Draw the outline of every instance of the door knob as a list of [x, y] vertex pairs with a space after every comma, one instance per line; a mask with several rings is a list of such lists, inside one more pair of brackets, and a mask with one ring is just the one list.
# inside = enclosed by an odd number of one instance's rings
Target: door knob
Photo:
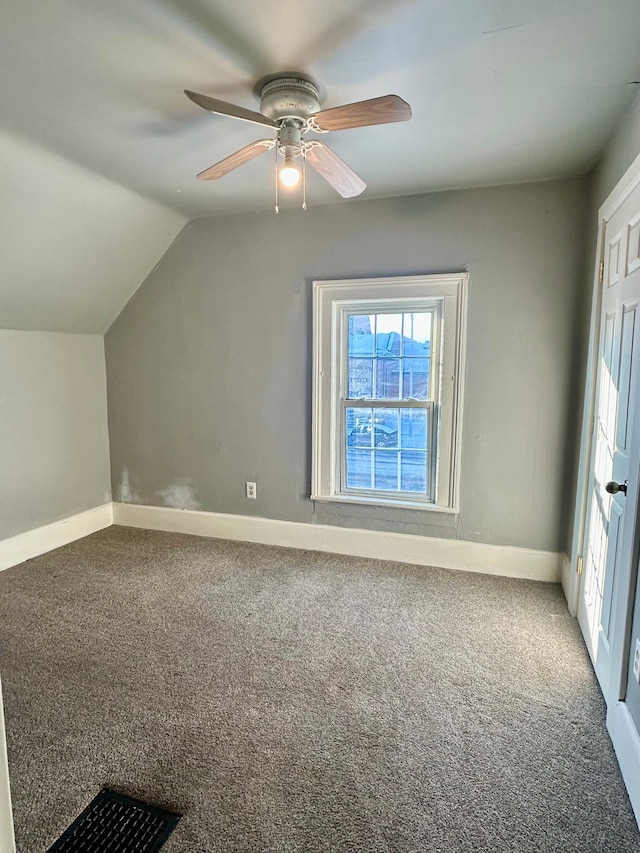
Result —
[[621, 491], [626, 497], [627, 491], [627, 481], [624, 482], [624, 484], [620, 484], [614, 481], [611, 481], [606, 484], [605, 489], [608, 493], [614, 495]]

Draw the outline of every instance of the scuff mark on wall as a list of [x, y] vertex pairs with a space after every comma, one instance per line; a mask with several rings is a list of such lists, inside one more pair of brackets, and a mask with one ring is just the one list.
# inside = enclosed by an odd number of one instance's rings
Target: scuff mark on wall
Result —
[[131, 485], [131, 480], [129, 472], [127, 468], [123, 468], [120, 484], [116, 493], [116, 501], [122, 503], [142, 504], [143, 502], [140, 495], [134, 491]]
[[185, 509], [196, 510], [201, 508], [201, 504], [197, 499], [197, 493], [192, 481], [188, 480], [179, 480], [165, 489], [156, 492], [163, 500], [165, 506], [178, 509]]

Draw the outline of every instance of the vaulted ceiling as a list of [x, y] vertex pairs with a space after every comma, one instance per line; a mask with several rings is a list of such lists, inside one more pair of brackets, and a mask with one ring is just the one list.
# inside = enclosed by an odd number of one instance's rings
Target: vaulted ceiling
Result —
[[[367, 182], [366, 198], [559, 177], [585, 172], [594, 163], [635, 94], [640, 74], [640, 4], [635, 0], [353, 0], [232, 0], [4, 0], [0, 39], [0, 167], [2, 174], [3, 258], [8, 274], [0, 285], [0, 326], [103, 332], [188, 218], [273, 207], [273, 159], [263, 156], [216, 182], [199, 183], [196, 173], [265, 134], [253, 125], [204, 112], [184, 97], [185, 87], [258, 110], [254, 86], [259, 77], [287, 70], [311, 74], [322, 86], [325, 108], [394, 92], [412, 104], [411, 122], [331, 133], [328, 144]], [[316, 205], [340, 200], [333, 190], [313, 173], [308, 180], [308, 202]]]
[[185, 223], [184, 216], [64, 159], [24, 139], [0, 133], [0, 246], [2, 254], [0, 284], [0, 328], [66, 332], [104, 333]]

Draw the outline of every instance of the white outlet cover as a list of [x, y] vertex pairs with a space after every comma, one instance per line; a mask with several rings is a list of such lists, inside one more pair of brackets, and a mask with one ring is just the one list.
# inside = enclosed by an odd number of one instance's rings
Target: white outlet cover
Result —
[[635, 679], [638, 684], [640, 684], [640, 639], [637, 639], [635, 649], [633, 669]]

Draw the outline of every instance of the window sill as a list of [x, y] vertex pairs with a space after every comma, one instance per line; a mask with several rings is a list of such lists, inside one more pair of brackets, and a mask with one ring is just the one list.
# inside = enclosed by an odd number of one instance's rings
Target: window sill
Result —
[[450, 507], [440, 506], [430, 503], [419, 503], [410, 501], [396, 500], [390, 499], [382, 500], [378, 498], [370, 498], [362, 496], [338, 495], [318, 495], [312, 494], [310, 498], [313, 501], [327, 503], [340, 503], [373, 506], [383, 508], [389, 508], [408, 509], [416, 511], [455, 515], [460, 511], [457, 507]]

